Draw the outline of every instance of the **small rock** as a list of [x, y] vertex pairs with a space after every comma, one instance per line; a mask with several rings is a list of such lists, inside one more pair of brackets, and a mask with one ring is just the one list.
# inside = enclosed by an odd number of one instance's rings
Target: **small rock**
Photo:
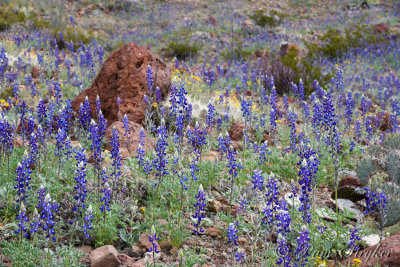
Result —
[[242, 236], [240, 236], [237, 240], [237, 241], [241, 246], [246, 244], [248, 241], [246, 237]]
[[120, 264], [130, 266], [135, 262], [135, 260], [127, 255], [123, 254], [119, 254], [118, 253], [117, 258], [120, 263]]
[[[149, 234], [142, 234], [139, 238], [139, 246], [147, 250], [148, 251], [151, 247], [152, 249], [152, 244], [149, 240]], [[160, 245], [159, 245], [156, 240], [156, 242], [155, 242], [158, 248], [160, 248]], [[162, 249], [158, 249], [160, 250]]]
[[208, 211], [212, 212], [217, 213], [221, 211], [223, 207], [221, 203], [219, 201], [215, 199], [211, 199], [210, 201], [209, 199], [208, 205], [207, 207]]
[[76, 248], [78, 249], [85, 253], [85, 254], [89, 254], [95, 249], [91, 246], [89, 245], [86, 245], [82, 246]]
[[205, 234], [210, 236], [214, 238], [221, 236], [222, 236], [222, 232], [218, 229], [214, 227], [210, 227], [212, 228], [208, 228], [205, 233]]
[[89, 257], [91, 262], [91, 267], [118, 267], [120, 263], [119, 262], [117, 258], [118, 253], [114, 246], [110, 245], [105, 245], [107, 246], [103, 246], [96, 249], [91, 252]]
[[141, 258], [143, 255], [144, 254], [142, 249], [138, 246], [134, 245], [133, 244], [130, 252], [129, 255], [135, 258]]
[[347, 199], [337, 199], [337, 204], [339, 209], [343, 211], [344, 210], [346, 209], [354, 214], [353, 218], [355, 218], [359, 223], [364, 217], [364, 213], [357, 208], [355, 204], [351, 201]]
[[160, 242], [160, 247], [162, 251], [170, 251], [173, 247], [171, 243], [169, 238], [166, 240], [164, 240]]
[[364, 236], [360, 239], [365, 242], [366, 242], [368, 247], [376, 245], [379, 243], [380, 239], [379, 235], [375, 234], [371, 234], [371, 235]]

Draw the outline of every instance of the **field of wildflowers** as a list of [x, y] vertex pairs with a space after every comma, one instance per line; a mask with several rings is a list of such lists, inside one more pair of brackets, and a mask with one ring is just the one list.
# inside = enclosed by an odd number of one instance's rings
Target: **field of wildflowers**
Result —
[[[358, 258], [356, 252], [382, 246], [389, 235], [399, 238], [400, 198], [400, 5], [394, 1], [320, 1], [316, 0], [254, 1], [235, 0], [217, 1], [184, 0], [172, 1], [6, 0], [0, 8], [0, 266], [365, 266], [382, 264], [386, 258]], [[146, 94], [143, 100], [145, 118], [136, 141], [127, 114], [119, 114], [124, 136], [107, 122], [104, 104], [97, 97], [94, 111], [88, 97], [74, 113], [72, 102], [82, 91], [90, 86], [110, 52], [129, 42], [135, 42], [162, 56], [170, 69], [172, 86], [164, 102], [156, 85], [156, 70], [150, 65], [146, 66]], [[137, 142], [137, 150], [124, 157], [121, 149]], [[400, 249], [393, 246], [390, 257], [400, 259]], [[153, 151], [145, 150], [147, 141], [155, 145]], [[118, 108], [127, 99], [117, 97]], [[288, 51], [284, 51], [282, 44], [290, 44]]]

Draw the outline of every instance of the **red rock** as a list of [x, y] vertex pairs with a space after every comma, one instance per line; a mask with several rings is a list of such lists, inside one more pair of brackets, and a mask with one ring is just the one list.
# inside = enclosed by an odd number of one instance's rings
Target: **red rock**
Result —
[[241, 141], [243, 140], [243, 136], [244, 124], [233, 122], [235, 123], [232, 123], [228, 131], [231, 141]]
[[358, 177], [346, 176], [341, 179], [339, 183], [339, 187], [347, 186], [350, 187], [361, 187], [363, 186]]
[[107, 245], [98, 248], [92, 251], [91, 250], [90, 257], [89, 255], [91, 267], [117, 267], [119, 266], [119, 262], [117, 258], [118, 253], [116, 249], [111, 245]]
[[252, 96], [252, 91], [250, 90], [246, 90], [245, 95], [246, 96]]
[[130, 266], [135, 263], [135, 260], [132, 258], [124, 254], [118, 254], [117, 257], [118, 261], [119, 259], [120, 264], [128, 266]]
[[357, 258], [362, 261], [360, 266], [375, 266], [379, 261], [379, 266], [383, 266], [400, 267], [400, 232], [394, 235], [386, 238], [382, 241], [380, 246], [377, 251], [377, 245], [369, 247], [363, 250], [359, 251], [355, 253], [349, 258], [348, 258], [341, 263], [346, 266], [353, 264], [353, 259]]
[[388, 23], [381, 23], [373, 25], [373, 28], [376, 34], [377, 33], [382, 34], [387, 33], [389, 32], [388, 25]]
[[34, 80], [35, 79], [39, 78], [40, 74], [40, 69], [37, 67], [33, 67], [31, 71], [31, 76]]
[[[160, 88], [162, 99], [166, 98], [169, 92], [171, 85], [171, 81], [170, 74], [165, 63], [157, 56], [153, 55], [147, 48], [140, 47], [133, 43], [129, 43], [112, 53], [102, 66], [99, 73], [91, 86], [79, 94], [77, 98], [73, 100], [72, 105], [74, 111], [78, 113], [81, 102], [82, 104], [86, 96], [89, 98], [91, 105], [92, 117], [95, 117], [95, 104], [96, 96], [99, 96], [102, 106], [102, 111], [109, 125], [118, 120], [118, 113], [127, 115], [129, 120], [140, 124], [144, 121], [145, 115], [145, 104], [143, 100], [144, 95], [148, 92], [146, 73], [148, 65], [151, 65], [154, 79], [154, 85]], [[122, 103], [118, 108], [117, 97], [120, 97]]]
[[206, 22], [215, 26], [219, 25], [218, 24], [218, 21], [214, 16], [210, 15], [209, 15], [206, 21]]
[[[141, 125], [138, 124], [131, 121], [129, 121], [130, 128], [129, 143], [128, 140], [128, 136], [124, 136], [125, 130], [123, 127], [123, 122], [117, 121], [109, 126], [105, 134], [106, 139], [108, 144], [107, 149], [111, 151], [111, 144], [112, 130], [114, 126], [117, 129], [119, 137], [120, 149], [121, 157], [126, 158], [131, 155], [136, 156], [137, 154], [137, 149], [139, 144]], [[147, 152], [154, 151], [154, 144], [151, 138], [147, 134], [146, 130], [144, 130], [145, 142], [143, 149]]]

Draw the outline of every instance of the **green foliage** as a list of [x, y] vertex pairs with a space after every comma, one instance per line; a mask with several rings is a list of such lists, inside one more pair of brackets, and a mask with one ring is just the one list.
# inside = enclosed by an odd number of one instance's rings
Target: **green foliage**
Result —
[[2, 91], [0, 93], [0, 99], [2, 99], [7, 100], [8, 98], [13, 96], [13, 88], [11, 87], [7, 87], [9, 88], [2, 89]]
[[221, 51], [221, 55], [224, 60], [230, 60], [228, 59], [238, 60], [245, 59], [249, 57], [252, 53], [252, 52], [247, 49], [246, 48], [241, 40], [236, 36], [237, 37], [234, 37], [232, 41], [233, 41], [232, 47], [228, 48], [225, 48], [225, 49]]
[[270, 27], [274, 27], [278, 26], [281, 22], [284, 15], [275, 10], [271, 10], [268, 15], [266, 10], [264, 9], [259, 9], [253, 12], [253, 14], [249, 16], [254, 22], [257, 25], [261, 27], [269, 26]]
[[322, 54], [327, 57], [332, 58], [336, 58], [341, 56], [345, 53], [351, 48], [360, 48], [364, 47], [369, 44], [374, 44], [386, 41], [385, 34], [377, 34], [374, 30], [370, 25], [363, 24], [361, 20], [360, 24], [355, 25], [353, 28], [348, 28], [343, 31], [336, 29], [329, 28], [319, 39], [321, 44], [311, 43], [307, 42], [305, 43], [309, 51], [309, 55], [313, 56], [317, 55]]
[[7, 5], [8, 4], [4, 4], [0, 6], [0, 31], [4, 31], [11, 27], [12, 25], [17, 24], [24, 24], [27, 20], [28, 19], [26, 15], [22, 12], [17, 9], [15, 5], [11, 4]]
[[375, 146], [370, 152], [370, 155], [362, 159], [359, 163], [356, 171], [358, 176], [363, 184], [371, 186], [375, 190], [379, 188], [381, 190], [386, 194], [388, 203], [387, 206], [387, 213], [384, 219], [384, 225], [385, 227], [393, 225], [400, 221], [400, 172], [399, 168], [400, 164], [399, 147], [400, 141], [400, 134], [393, 134], [388, 136], [386, 140], [382, 143], [382, 147], [378, 150]]
[[186, 40], [182, 40], [174, 39], [169, 42], [167, 48], [168, 52], [171, 56], [175, 56], [179, 59], [184, 59], [188, 57], [193, 57], [197, 55], [201, 48], [201, 45], [197, 43], [194, 43], [187, 39]]
[[[95, 246], [98, 247], [105, 245], [112, 244], [118, 239], [120, 233], [118, 228], [124, 225], [124, 224], [119, 218], [120, 213], [118, 205], [114, 204], [111, 208], [111, 211], [107, 211], [105, 220], [102, 214], [98, 208], [93, 208], [95, 216], [93, 224], [93, 233], [96, 233], [95, 240]], [[129, 241], [129, 238], [126, 239]]]
[[29, 267], [40, 266], [84, 266], [79, 260], [84, 256], [83, 252], [78, 250], [74, 248], [70, 248], [65, 246], [56, 247], [56, 252], [51, 250], [48, 252], [32, 245], [28, 240], [23, 239], [21, 242], [13, 242], [15, 241], [8, 242], [4, 242], [1, 244], [2, 248], [2, 254], [10, 258], [13, 266], [25, 266]]

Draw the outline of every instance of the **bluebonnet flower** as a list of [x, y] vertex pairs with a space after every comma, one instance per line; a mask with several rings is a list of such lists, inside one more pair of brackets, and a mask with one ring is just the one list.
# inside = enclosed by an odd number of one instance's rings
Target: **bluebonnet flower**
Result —
[[3, 46], [0, 53], [0, 80], [3, 80], [4, 77], [8, 67], [8, 59], [6, 51], [4, 47], [5, 46]]
[[235, 254], [236, 262], [244, 264], [246, 263], [245, 258], [245, 254], [244, 250], [239, 248]]
[[101, 204], [102, 204], [100, 208], [99, 207], [100, 211], [104, 214], [104, 222], [106, 219], [106, 211], [110, 211], [111, 192], [111, 188], [108, 183], [109, 182], [105, 182], [101, 192], [103, 194], [101, 198], [100, 199]]
[[206, 118], [206, 124], [209, 132], [214, 126], [216, 121], [215, 118], [215, 108], [212, 104], [211, 102], [210, 102], [207, 107], [208, 107], [208, 110]]
[[194, 223], [195, 230], [193, 230], [194, 234], [199, 235], [199, 234], [204, 232], [204, 229], [200, 226], [201, 222], [202, 219], [205, 218], [205, 215], [203, 214], [205, 206], [206, 206], [205, 200], [205, 196], [204, 191], [202, 185], [200, 185], [198, 193], [195, 197], [196, 197], [197, 201], [194, 205], [195, 209], [196, 209], [195, 214], [193, 217], [196, 221], [195, 225]]
[[13, 145], [13, 129], [9, 122], [3, 117], [1, 118], [0, 119], [0, 152], [1, 152], [8, 157], [10, 156], [13, 151], [14, 146]]
[[295, 251], [294, 252], [295, 261], [299, 263], [301, 267], [302, 266], [305, 266], [307, 261], [308, 261], [310, 244], [310, 235], [309, 231], [305, 225], [303, 225], [301, 234], [297, 237], [297, 246]]
[[37, 118], [38, 124], [46, 128], [47, 118], [47, 114], [45, 102], [44, 103], [43, 99], [41, 99], [38, 101], [37, 112]]
[[361, 110], [361, 117], [364, 117], [368, 112], [371, 107], [372, 103], [371, 102], [368, 98], [363, 95], [361, 98], [360, 106]]
[[54, 220], [55, 212], [58, 212], [59, 205], [54, 201], [51, 198], [49, 194], [47, 194], [44, 198], [42, 194], [46, 191], [42, 188], [38, 191], [39, 195], [38, 197], [39, 199], [39, 207], [38, 205], [41, 220], [42, 220], [41, 224], [42, 228], [46, 233], [46, 239], [50, 239], [54, 242], [56, 241], [55, 234], [55, 230], [54, 228], [55, 222]]
[[251, 177], [253, 178], [252, 182], [254, 186], [253, 189], [260, 189], [258, 190], [263, 191], [263, 186], [264, 182], [261, 170], [254, 170], [254, 175]]
[[324, 233], [327, 228], [322, 222], [321, 225], [317, 227], [318, 230], [321, 235], [324, 234]]
[[251, 124], [252, 114], [252, 101], [250, 98], [249, 101], [247, 101], [243, 98], [241, 102], [241, 107], [242, 115], [244, 119], [245, 125], [247, 126]]
[[29, 220], [26, 214], [26, 209], [23, 203], [20, 206], [20, 208], [18, 216], [17, 215], [17, 220], [19, 220], [18, 224], [18, 228], [15, 232], [15, 234], [20, 234], [20, 238], [22, 241], [23, 236], [25, 237], [29, 237], [26, 226], [25, 225], [26, 222], [29, 222]]
[[79, 111], [78, 119], [81, 127], [83, 128], [81, 129], [87, 130], [89, 129], [90, 123], [92, 119], [91, 118], [90, 100], [88, 98], [86, 96], [83, 104], [81, 103]]
[[296, 124], [295, 124], [298, 117], [296, 113], [295, 113], [290, 109], [289, 108], [288, 121], [289, 119], [290, 135], [290, 145], [289, 149], [293, 151], [291, 152], [295, 152], [296, 150], [297, 139], [296, 130]]
[[139, 138], [137, 150], [137, 154], [136, 159], [137, 157], [139, 166], [143, 166], [144, 168], [145, 163], [145, 159], [144, 161], [145, 155], [145, 151], [143, 147], [144, 147], [145, 143], [145, 137], [144, 130], [142, 127], [139, 133]]
[[357, 241], [361, 241], [361, 239], [358, 234], [358, 231], [356, 227], [352, 227], [352, 229], [350, 231], [351, 235], [350, 236], [350, 241], [348, 245], [349, 249], [352, 251], [358, 251], [359, 249], [359, 248], [356, 243]]
[[279, 193], [278, 181], [273, 173], [271, 173], [269, 177], [265, 186], [266, 191], [265, 196], [267, 200], [267, 206], [272, 206], [274, 211], [276, 209], [273, 207], [279, 205], [278, 197]]
[[127, 141], [127, 147], [129, 147], [131, 135], [130, 126], [128, 118], [126, 114], [124, 114], [123, 120], [123, 124], [122, 128], [125, 130], [124, 133], [124, 137], [128, 136]]
[[76, 24], [76, 22], [73, 16], [71, 15], [69, 15], [69, 19], [72, 25], [75, 26]]
[[229, 147], [231, 146], [230, 138], [228, 133], [226, 133], [224, 137], [222, 134], [223, 133], [221, 133], [218, 138], [218, 151], [220, 154], [220, 159], [222, 160], [224, 156], [228, 154]]
[[366, 211], [363, 213], [366, 215], [370, 213], [374, 213], [375, 212], [382, 215], [386, 212], [387, 198], [385, 194], [380, 190], [376, 192], [373, 191], [368, 188], [370, 187], [366, 187], [365, 189], [366, 193], [366, 199], [365, 197], [367, 207]]
[[229, 244], [232, 246], [238, 246], [238, 242], [237, 241], [238, 237], [237, 232], [238, 234], [238, 230], [236, 228], [236, 224], [238, 223], [230, 223], [227, 231], [228, 243]]
[[113, 183], [113, 192], [117, 185], [119, 178], [121, 175], [120, 167], [122, 166], [121, 159], [120, 151], [119, 146], [120, 148], [118, 132], [115, 126], [114, 126], [112, 130], [111, 144], [112, 150], [111, 148], [111, 153], [112, 165], [113, 169], [111, 175], [114, 178]]
[[168, 164], [168, 160], [166, 154], [166, 150], [168, 145], [167, 140], [168, 136], [164, 121], [163, 118], [161, 124], [158, 128], [158, 139], [157, 139], [155, 151], [156, 151], [156, 156], [153, 162], [154, 169], [157, 171], [156, 176], [158, 178], [158, 182], [153, 187], [157, 187], [157, 191], [162, 180], [165, 175], [168, 175], [167, 164]]
[[148, 252], [152, 253], [153, 258], [153, 262], [155, 266], [155, 254], [158, 254], [160, 251], [159, 252], [157, 242], [159, 239], [159, 237], [157, 237], [156, 231], [153, 224], [151, 232], [148, 239], [152, 246], [148, 249]]
[[345, 106], [344, 115], [347, 120], [347, 124], [350, 125], [352, 120], [353, 111], [355, 103], [355, 102], [352, 96], [352, 93], [349, 91], [347, 94], [345, 101]]
[[86, 167], [87, 161], [86, 154], [83, 148], [77, 148], [75, 157], [77, 161], [75, 173], [75, 178], [76, 184], [74, 187], [76, 194], [74, 198], [76, 202], [72, 210], [79, 213], [81, 212], [80, 208], [84, 209], [86, 208], [85, 203], [86, 196], [87, 192], [86, 185], [87, 182], [86, 177], [86, 171], [87, 173]]
[[40, 217], [37, 208], [34, 209], [34, 214], [33, 214], [30, 226], [30, 229], [29, 233], [31, 234], [35, 234], [38, 230], [41, 224], [40, 223]]
[[203, 146], [207, 144], [206, 137], [208, 132], [204, 129], [202, 130], [199, 125], [197, 121], [193, 130], [188, 127], [187, 135], [188, 141], [188, 142], [191, 146], [193, 155], [197, 160], [200, 156], [201, 157]]
[[284, 235], [289, 232], [290, 232], [290, 227], [291, 219], [290, 215], [288, 211], [287, 204], [284, 200], [280, 200], [282, 201], [277, 201], [277, 205], [276, 208], [277, 212], [276, 217], [276, 224], [278, 232], [279, 233], [283, 235]]
[[276, 110], [272, 108], [270, 111], [270, 123], [272, 135], [276, 135], [275, 134], [277, 130], [277, 125], [276, 120], [277, 122], [277, 117]]
[[36, 160], [38, 157], [38, 141], [37, 137], [35, 133], [32, 133], [30, 136], [29, 140], [30, 154], [30, 161], [33, 163], [31, 164], [35, 164]]
[[99, 97], [97, 94], [95, 104], [96, 102], [96, 107], [97, 121], [99, 134], [100, 136], [104, 136], [105, 133], [107, 128], [107, 121], [102, 113], [101, 108], [101, 102]]
[[94, 170], [95, 170], [98, 182], [98, 189], [100, 186], [100, 173], [102, 158], [102, 137], [99, 132], [100, 132], [99, 127], [93, 119], [90, 124], [90, 130], [89, 128], [90, 133], [88, 139], [92, 141], [91, 144], [91, 150], [93, 151], [94, 165]]
[[249, 203], [247, 200], [247, 197], [245, 192], [240, 198], [240, 204], [239, 202], [240, 206], [238, 210], [240, 210], [238, 211], [242, 210], [244, 211]]
[[373, 133], [372, 120], [372, 116], [366, 116], [365, 119], [364, 124], [365, 126], [365, 130], [367, 134], [367, 141], [370, 141], [372, 138]]
[[286, 240], [286, 239], [282, 234], [278, 234], [277, 243], [276, 253], [279, 258], [277, 262], [275, 262], [279, 265], [281, 265], [281, 264], [286, 267], [290, 267], [291, 257], [290, 255], [292, 250], [290, 249], [289, 245]]
[[17, 176], [15, 180], [18, 184], [13, 188], [17, 190], [17, 193], [18, 197], [16, 201], [16, 202], [22, 204], [25, 200], [27, 197], [26, 192], [27, 194], [27, 190], [31, 189], [30, 184], [32, 170], [29, 167], [31, 163], [30, 158], [26, 150], [20, 163], [19, 162], [15, 172]]
[[303, 101], [305, 100], [305, 94], [304, 85], [302, 79], [299, 80], [298, 92], [300, 100]]
[[181, 148], [183, 140], [185, 126], [187, 126], [191, 118], [191, 106], [188, 102], [186, 97], [187, 93], [184, 87], [183, 83], [176, 85], [171, 88], [170, 103], [171, 104], [170, 108], [170, 117], [175, 121], [176, 131], [174, 137], [174, 142], [178, 149], [178, 153], [181, 154]]
[[92, 237], [89, 234], [89, 230], [93, 229], [92, 228], [92, 221], [91, 223], [92, 218], [94, 218], [92, 207], [90, 204], [87, 210], [83, 219], [83, 223], [82, 227], [84, 231], [84, 233], [87, 239], [89, 239]]

